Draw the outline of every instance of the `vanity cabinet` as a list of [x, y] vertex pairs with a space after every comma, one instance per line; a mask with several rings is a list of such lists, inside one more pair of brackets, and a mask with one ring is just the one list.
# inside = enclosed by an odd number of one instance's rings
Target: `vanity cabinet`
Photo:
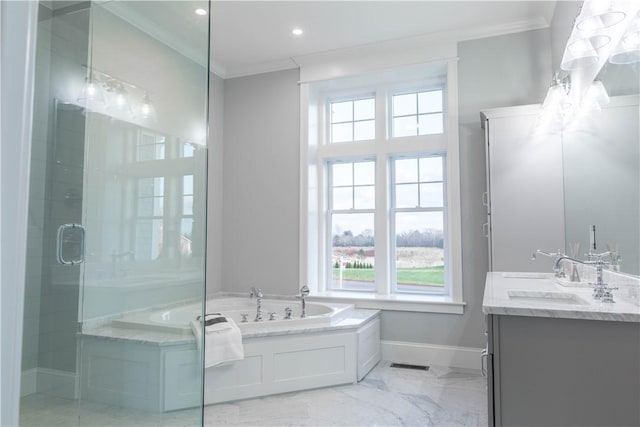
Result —
[[630, 322], [486, 314], [488, 341], [486, 364], [489, 396], [489, 426], [640, 426], [640, 322]]
[[482, 199], [487, 208], [487, 221], [485, 229], [489, 247], [489, 271], [551, 271], [552, 260], [544, 258], [531, 262], [531, 253], [537, 249], [555, 251], [564, 248], [564, 202], [562, 156], [562, 143], [559, 135], [536, 135], [536, 125], [540, 108], [539, 104], [486, 110], [481, 113], [481, 123], [485, 133], [486, 168], [487, 172], [487, 190]]

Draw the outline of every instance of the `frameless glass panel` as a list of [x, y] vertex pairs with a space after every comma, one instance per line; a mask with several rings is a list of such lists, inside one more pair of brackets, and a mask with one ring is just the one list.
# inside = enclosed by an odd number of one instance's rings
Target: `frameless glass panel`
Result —
[[357, 214], [333, 214], [331, 218], [332, 232], [331, 263], [332, 289], [339, 290], [366, 291], [370, 292], [375, 290], [375, 284], [374, 217], [373, 213]]
[[430, 91], [428, 92], [422, 92], [418, 94], [418, 113], [420, 114], [438, 112], [443, 112], [442, 95], [442, 91]]
[[349, 122], [353, 120], [353, 101], [348, 101], [344, 102], [331, 103], [331, 123]]
[[444, 241], [443, 212], [398, 212], [395, 216], [395, 230], [396, 234], [395, 261], [397, 292], [414, 292], [436, 291], [443, 288], [445, 283], [444, 258]]
[[353, 127], [354, 125], [354, 141], [366, 140], [370, 140], [375, 138], [375, 121], [373, 120], [354, 122]]
[[393, 116], [396, 117], [400, 116], [413, 115], [417, 114], [417, 110], [416, 93], [410, 93], [412, 94], [396, 95], [393, 96]]
[[409, 116], [407, 117], [401, 117], [393, 119], [393, 137], [398, 137], [413, 136], [417, 135], [417, 125], [416, 116]]
[[420, 207], [443, 207], [443, 183], [420, 183]]
[[412, 183], [418, 181], [418, 163], [415, 158], [411, 159], [399, 159], [395, 160], [395, 183]]
[[354, 101], [354, 120], [358, 121], [363, 120], [374, 119], [375, 115], [375, 98], [371, 98], [369, 99], [365, 99]]
[[435, 157], [419, 158], [420, 180], [422, 182], [443, 181], [443, 158], [439, 156]]
[[418, 184], [398, 184], [395, 189], [395, 193], [396, 197], [395, 204], [397, 208], [414, 208], [419, 206], [418, 195]]
[[419, 115], [418, 118], [419, 126], [418, 124], [419, 133], [420, 135], [439, 134], [443, 133], [443, 117], [442, 113], [435, 113], [433, 114]]
[[336, 124], [331, 125], [331, 142], [346, 142], [353, 141], [353, 122], [348, 123]]

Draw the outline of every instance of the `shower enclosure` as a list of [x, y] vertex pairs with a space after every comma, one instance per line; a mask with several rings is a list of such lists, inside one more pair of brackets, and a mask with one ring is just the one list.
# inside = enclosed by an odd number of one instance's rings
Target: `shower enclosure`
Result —
[[187, 302], [205, 304], [206, 160], [209, 59], [209, 5], [207, 1], [109, 2], [42, 2], [39, 6], [35, 79], [22, 358], [20, 425], [200, 425], [202, 421], [202, 363], [192, 336], [183, 336], [156, 328], [126, 328], [116, 323], [123, 315], [140, 314]]

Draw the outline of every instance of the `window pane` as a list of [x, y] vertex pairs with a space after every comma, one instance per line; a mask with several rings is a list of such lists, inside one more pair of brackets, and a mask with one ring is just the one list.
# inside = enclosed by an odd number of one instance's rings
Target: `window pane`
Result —
[[154, 181], [154, 190], [153, 192], [154, 196], [163, 196], [164, 194], [164, 177], [155, 177], [153, 183]]
[[417, 135], [417, 125], [416, 116], [411, 116], [407, 117], [393, 118], [393, 137], [413, 136]]
[[418, 109], [420, 114], [438, 112], [443, 112], [442, 91], [430, 91], [428, 92], [423, 92], [418, 94]]
[[193, 196], [184, 196], [183, 199], [183, 215], [192, 215], [193, 213]]
[[375, 186], [365, 186], [363, 187], [354, 187], [354, 209], [375, 209]]
[[148, 197], [153, 196], [154, 192], [154, 178], [142, 178], [138, 180], [138, 197]]
[[141, 145], [137, 147], [137, 160], [140, 161], [147, 161], [154, 160], [155, 158], [155, 145]]
[[354, 140], [358, 141], [359, 140], [370, 140], [375, 138], [375, 120], [367, 120], [369, 121], [354, 122]]
[[183, 143], [182, 156], [183, 157], [192, 157], [194, 156], [195, 148], [193, 144], [189, 143]]
[[418, 184], [401, 184], [396, 186], [396, 208], [414, 208], [418, 206]]
[[444, 237], [443, 216], [442, 212], [419, 212], [415, 213], [397, 213], [395, 222], [396, 236], [396, 255], [395, 253], [397, 290], [401, 292], [416, 292], [427, 291], [444, 287], [445, 280], [444, 273]]
[[418, 181], [418, 163], [416, 159], [399, 159], [395, 161], [395, 183], [414, 183]]
[[375, 98], [368, 99], [358, 100], [354, 102], [354, 120], [361, 120], [374, 119], [375, 115]]
[[152, 216], [153, 214], [153, 204], [154, 198], [150, 197], [148, 198], [142, 198], [138, 199], [138, 216]]
[[375, 291], [375, 271], [374, 266], [375, 262], [374, 243], [374, 214], [334, 214], [331, 219], [332, 223], [332, 246], [331, 253], [332, 289], [367, 291]]
[[193, 175], [187, 175], [183, 176], [183, 195], [192, 195], [193, 193]]
[[155, 147], [155, 158], [153, 159], [157, 160], [164, 159], [165, 157], [165, 148], [164, 144], [156, 144]]
[[420, 178], [420, 182], [435, 181], [443, 181], [443, 158], [438, 156], [436, 157], [419, 158]]
[[151, 200], [153, 200], [153, 215], [156, 216], [161, 216], [163, 215], [164, 201], [164, 197], [155, 197]]
[[188, 256], [192, 254], [192, 240], [193, 218], [183, 218], [181, 221], [181, 233], [180, 252], [182, 256]]
[[335, 163], [331, 165], [332, 169], [332, 186], [349, 186], [353, 184], [353, 163]]
[[138, 220], [136, 226], [136, 250], [135, 248], [136, 259], [151, 260], [158, 258], [162, 250], [163, 244], [163, 228], [161, 219], [149, 219], [145, 220]]
[[353, 187], [334, 187], [332, 192], [333, 194], [332, 202], [334, 210], [353, 209]]
[[346, 142], [353, 141], [353, 123], [349, 122], [350, 123], [336, 124], [331, 126], [332, 130], [331, 141], [334, 142]]
[[359, 162], [354, 164], [354, 185], [371, 185], [375, 184], [375, 162]]
[[417, 114], [416, 107], [417, 109], [416, 93], [410, 93], [412, 94], [398, 95], [393, 96], [393, 117], [408, 115], [413, 115]]
[[345, 102], [331, 103], [331, 123], [348, 122], [353, 120], [353, 103], [354, 102], [350, 101]]
[[420, 135], [437, 134], [443, 133], [443, 113], [436, 113], [434, 114], [430, 114], [422, 115], [418, 116], [419, 124], [418, 128]]
[[442, 183], [431, 183], [429, 184], [420, 184], [420, 207], [443, 207], [443, 187]]

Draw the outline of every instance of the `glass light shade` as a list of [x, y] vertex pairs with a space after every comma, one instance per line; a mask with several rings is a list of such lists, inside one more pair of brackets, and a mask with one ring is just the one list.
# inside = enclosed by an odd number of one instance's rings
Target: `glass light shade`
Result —
[[81, 93], [77, 99], [78, 104], [79, 104], [87, 109], [95, 110], [104, 105], [105, 101], [104, 93], [101, 84], [97, 83], [90, 79], [86, 77]]
[[609, 59], [609, 62], [620, 65], [629, 64], [640, 62], [640, 31], [634, 31], [632, 32], [627, 32], [613, 51]]
[[599, 59], [598, 55], [590, 40], [582, 38], [584, 39], [578, 39], [570, 40], [565, 50], [561, 64], [561, 68], [566, 71], [587, 67], [596, 64]]
[[581, 31], [591, 31], [611, 27], [623, 21], [626, 17], [626, 13], [622, 10], [616, 9], [615, 2], [604, 0], [592, 0], [590, 1], [585, 1], [581, 12], [576, 21], [576, 28]]

